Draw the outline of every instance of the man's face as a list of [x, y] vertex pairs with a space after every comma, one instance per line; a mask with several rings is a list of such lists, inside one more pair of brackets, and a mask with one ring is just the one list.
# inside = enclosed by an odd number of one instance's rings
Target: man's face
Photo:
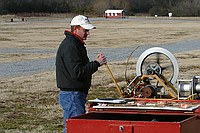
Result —
[[89, 35], [89, 30], [85, 29], [84, 28], [80, 26], [81, 27], [77, 27], [74, 32], [81, 38], [84, 40], [86, 40], [88, 35]]

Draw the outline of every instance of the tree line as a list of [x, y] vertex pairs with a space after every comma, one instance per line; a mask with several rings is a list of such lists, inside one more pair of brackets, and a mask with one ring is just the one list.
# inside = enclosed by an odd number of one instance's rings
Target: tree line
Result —
[[175, 16], [200, 16], [200, 1], [198, 0], [0, 0], [0, 14], [7, 14], [30, 13], [69, 13], [90, 14], [94, 15], [101, 16], [103, 15], [105, 10], [108, 9], [123, 9], [125, 10], [127, 15], [144, 14], [151, 15], [155, 15], [155, 14], [159, 15], [164, 16], [168, 14], [168, 12], [172, 12], [174, 17]]

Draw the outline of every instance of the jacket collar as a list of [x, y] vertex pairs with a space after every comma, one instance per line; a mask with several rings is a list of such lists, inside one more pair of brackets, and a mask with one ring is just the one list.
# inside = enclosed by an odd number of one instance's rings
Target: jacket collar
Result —
[[86, 45], [86, 44], [81, 37], [80, 37], [76, 34], [68, 30], [65, 30], [64, 34], [67, 35], [73, 35], [85, 45]]

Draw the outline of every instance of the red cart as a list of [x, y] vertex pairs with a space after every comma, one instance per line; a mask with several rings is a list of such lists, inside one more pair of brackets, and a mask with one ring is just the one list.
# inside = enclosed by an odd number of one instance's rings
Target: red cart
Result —
[[[151, 100], [137, 99], [139, 100], [134, 100], [130, 102], [121, 103], [97, 102], [89, 102], [89, 113], [79, 116], [71, 118], [67, 120], [67, 132], [70, 133], [130, 133], [200, 133], [200, 101], [198, 100], [182, 101], [184, 100]], [[168, 104], [168, 106], [162, 106], [162, 104]]]

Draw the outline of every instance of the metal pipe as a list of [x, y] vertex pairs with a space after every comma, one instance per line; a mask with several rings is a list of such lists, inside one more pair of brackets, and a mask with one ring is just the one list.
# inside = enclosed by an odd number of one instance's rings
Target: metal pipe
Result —
[[110, 69], [106, 63], [105, 66], [107, 70], [113, 81], [116, 86], [117, 89], [119, 93], [123, 98], [124, 94], [124, 93], [117, 83]]

